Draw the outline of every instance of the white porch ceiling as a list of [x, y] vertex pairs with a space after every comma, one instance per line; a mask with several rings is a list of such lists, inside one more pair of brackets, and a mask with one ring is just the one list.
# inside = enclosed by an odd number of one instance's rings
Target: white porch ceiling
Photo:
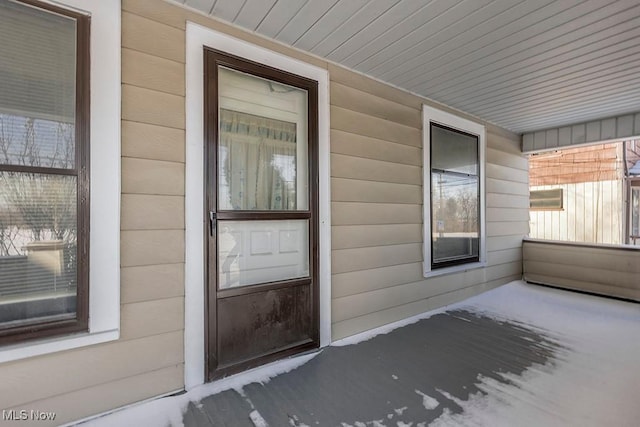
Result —
[[640, 111], [640, 2], [636, 0], [378, 0], [174, 0], [231, 23], [319, 56], [492, 122], [517, 133], [527, 132]]

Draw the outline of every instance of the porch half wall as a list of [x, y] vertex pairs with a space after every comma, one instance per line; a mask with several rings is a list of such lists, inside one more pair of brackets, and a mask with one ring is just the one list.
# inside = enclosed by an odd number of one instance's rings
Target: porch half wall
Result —
[[122, 93], [121, 336], [119, 341], [21, 360], [0, 365], [0, 409], [32, 409], [57, 412], [56, 425], [90, 416], [128, 404], [180, 390], [184, 388], [184, 286], [185, 228], [184, 217], [185, 161], [185, 28], [188, 20], [326, 69], [330, 72], [331, 118], [332, 302], [332, 339], [339, 339], [463, 299], [521, 277], [522, 271], [522, 240], [528, 231], [528, 161], [521, 153], [519, 136], [484, 122], [487, 129], [486, 198], [488, 267], [429, 279], [422, 276], [422, 130], [421, 107], [423, 103], [459, 114], [442, 106], [274, 42], [160, 0], [122, 0]]
[[638, 301], [640, 302], [640, 248], [632, 246], [610, 245], [526, 239], [523, 244], [523, 261], [524, 279], [529, 282], [597, 294]]

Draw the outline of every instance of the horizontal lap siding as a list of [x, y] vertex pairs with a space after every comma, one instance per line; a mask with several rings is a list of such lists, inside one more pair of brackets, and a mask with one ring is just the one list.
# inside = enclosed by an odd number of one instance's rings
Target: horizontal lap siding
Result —
[[[184, 230], [185, 74], [185, 28], [176, 28], [172, 23], [149, 16], [149, 9], [164, 9], [162, 2], [134, 2], [123, 2], [122, 27], [122, 182], [121, 244], [122, 339], [135, 339], [155, 335], [157, 328], [173, 329], [182, 336], [184, 328]], [[141, 376], [139, 381], [148, 382], [123, 393], [129, 401], [133, 401], [169, 392], [183, 387], [183, 342], [177, 342], [172, 346], [180, 355], [180, 361], [164, 374], [178, 382], [177, 386], [167, 387], [166, 381], [158, 376], [159, 371], [151, 370]], [[178, 8], [172, 8], [175, 18], [184, 22], [186, 15]], [[151, 359], [159, 356], [150, 351], [145, 357]], [[113, 389], [113, 384], [105, 383], [103, 390]], [[100, 394], [105, 392], [98, 387], [94, 393]], [[136, 10], [131, 10], [134, 3], [138, 3]], [[121, 404], [114, 400], [113, 407]]]
[[486, 174], [487, 194], [487, 227], [488, 267], [457, 274], [425, 279], [422, 272], [423, 213], [421, 99], [346, 70], [330, 66], [331, 78], [332, 274], [332, 308], [333, 338], [338, 339], [456, 301], [521, 277], [522, 239], [528, 232], [528, 179], [527, 160], [520, 153], [517, 139], [488, 125]]
[[[163, 331], [171, 331], [177, 336], [170, 349], [178, 356], [174, 365], [146, 370], [137, 375], [140, 384], [123, 390], [102, 404], [104, 409], [178, 390], [183, 389], [184, 273], [185, 242], [184, 238], [185, 138], [185, 32], [168, 24], [130, 11], [125, 1], [122, 17], [122, 158], [121, 241], [121, 340], [151, 339]], [[89, 387], [85, 395], [108, 396], [108, 392], [134, 379], [114, 379], [99, 386]], [[163, 356], [150, 349], [140, 359], [150, 361]]]
[[638, 278], [640, 274], [640, 250], [625, 249], [612, 247], [592, 247], [577, 245], [565, 245], [543, 242], [525, 241], [524, 246], [524, 278], [531, 282], [544, 284], [640, 301], [640, 282]]
[[[0, 384], [3, 408], [23, 409], [27, 408], [56, 412], [56, 425], [92, 415], [143, 399], [182, 388], [183, 380], [181, 375], [170, 375], [149, 383], [146, 378], [154, 377], [154, 372], [183, 372], [183, 333], [179, 325], [146, 326], [153, 329], [148, 336], [127, 340], [123, 338], [114, 342], [37, 357], [2, 365], [0, 371], [3, 380]], [[115, 390], [112, 385], [129, 382], [130, 386]], [[122, 324], [123, 335], [134, 325]], [[167, 329], [177, 329], [171, 332], [163, 332]], [[134, 378], [141, 383], [133, 383]], [[94, 400], [98, 395], [101, 400]], [[139, 307], [143, 312], [145, 307]]]
[[[88, 417], [136, 402], [158, 395], [158, 390], [175, 390], [176, 384], [183, 382], [184, 374], [183, 363], [179, 362], [167, 367], [155, 370], [149, 370], [141, 374], [117, 379], [94, 386], [90, 386], [67, 393], [61, 393], [47, 399], [29, 402], [25, 405], [20, 405], [9, 409], [21, 410], [26, 407], [35, 408], [43, 412], [56, 412], [56, 423], [38, 422], [37, 426], [52, 425], [59, 425], [59, 421], [71, 421], [83, 417]], [[69, 419], [67, 414], [76, 414], [75, 418]]]

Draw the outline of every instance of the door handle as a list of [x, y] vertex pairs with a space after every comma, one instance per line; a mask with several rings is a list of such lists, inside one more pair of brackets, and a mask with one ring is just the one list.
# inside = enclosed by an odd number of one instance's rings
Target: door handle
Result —
[[210, 236], [213, 237], [215, 233], [216, 229], [216, 213], [212, 211], [210, 211], [209, 214]]

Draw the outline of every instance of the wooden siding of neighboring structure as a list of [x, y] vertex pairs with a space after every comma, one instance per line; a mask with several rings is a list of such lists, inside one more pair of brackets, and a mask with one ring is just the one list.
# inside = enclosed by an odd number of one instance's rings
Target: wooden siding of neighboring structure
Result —
[[523, 251], [524, 279], [530, 282], [605, 295], [640, 301], [640, 282], [638, 278], [640, 274], [640, 249], [627, 247], [613, 247], [555, 242], [534, 241], [526, 240], [523, 244]]
[[422, 275], [422, 166], [421, 105], [425, 100], [297, 51], [237, 29], [175, 5], [156, 0], [122, 0], [122, 189], [121, 274], [122, 316], [120, 341], [0, 364], [2, 409], [34, 409], [57, 412], [56, 425], [116, 408], [120, 406], [182, 389], [184, 366], [184, 279], [185, 27], [189, 20], [330, 70], [331, 84], [331, 179], [333, 240], [332, 301], [333, 339], [338, 339], [450, 303], [521, 277], [521, 241], [528, 231], [528, 162], [521, 154], [517, 136], [487, 124], [487, 231], [488, 267], [426, 280]]
[[593, 182], [566, 183], [554, 185], [531, 187], [531, 191], [558, 189], [562, 189], [563, 197], [563, 210], [530, 210], [530, 237], [540, 239], [611, 244], [624, 244], [624, 219], [625, 211], [623, 198], [624, 190], [623, 180], [610, 180]]
[[640, 140], [626, 142], [627, 152], [623, 156], [623, 146], [621, 142], [578, 147], [566, 147], [556, 152], [544, 153], [530, 157], [530, 191], [557, 189], [563, 190], [563, 209], [531, 210], [530, 215], [531, 237], [541, 239], [610, 244], [625, 244], [625, 216], [627, 215], [625, 203], [625, 170], [624, 159], [627, 158], [627, 168], [632, 167], [640, 157]]
[[603, 181], [610, 181], [622, 179], [624, 173], [621, 143], [610, 143], [574, 148], [568, 148], [557, 152], [540, 154], [531, 156], [529, 164], [530, 182], [531, 187], [547, 185], [555, 185]]

